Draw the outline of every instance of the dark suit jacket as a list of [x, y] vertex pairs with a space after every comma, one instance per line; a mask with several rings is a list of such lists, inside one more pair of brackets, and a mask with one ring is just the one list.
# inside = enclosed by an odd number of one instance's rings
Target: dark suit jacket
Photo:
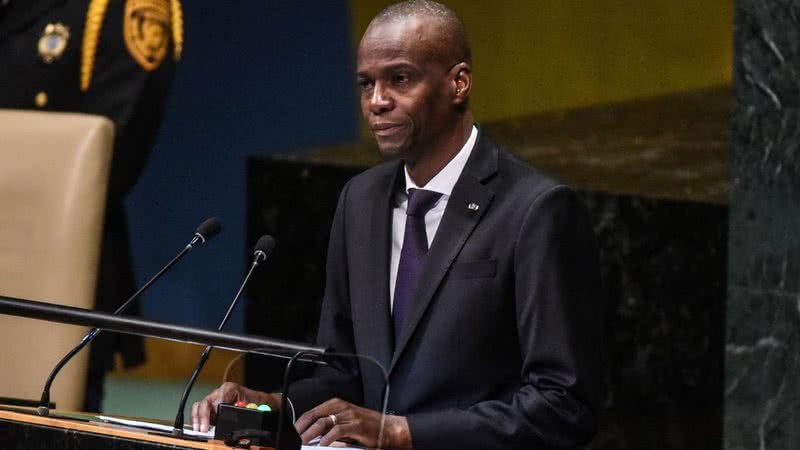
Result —
[[[104, 115], [115, 123], [114, 153], [110, 171], [104, 231], [102, 241], [96, 301], [96, 309], [109, 312], [114, 310], [136, 289], [128, 239], [127, 223], [122, 198], [135, 185], [154, 143], [161, 121], [175, 68], [171, 52], [156, 70], [146, 71], [133, 58], [126, 47], [123, 36], [125, 1], [110, 1], [104, 17], [99, 39], [91, 84], [86, 92], [80, 90], [81, 48], [89, 0], [12, 0], [6, 7], [0, 7], [0, 108], [37, 109], [34, 100], [38, 92], [45, 92], [49, 100], [42, 110], [76, 112]], [[91, 374], [101, 374], [113, 367], [113, 352], [120, 351], [127, 366], [139, 364], [145, 359], [140, 337], [103, 332], [92, 344], [90, 366]], [[37, 44], [46, 26], [52, 23], [60, 23], [68, 27], [70, 36], [62, 56], [51, 63], [44, 62], [37, 51]], [[99, 409], [99, 400], [90, 400], [86, 406], [91, 412]], [[135, 304], [126, 314], [136, 314], [139, 306]]]
[[[404, 183], [400, 161], [379, 165], [351, 179], [341, 194], [330, 237], [326, 285], [317, 343], [340, 351], [372, 356], [388, 370], [391, 390], [389, 410], [407, 417], [415, 450], [452, 448], [499, 449], [570, 448], [585, 444], [594, 433], [601, 394], [600, 366], [602, 305], [597, 254], [591, 224], [585, 207], [576, 193], [509, 154], [481, 131], [476, 146], [454, 189], [429, 253], [412, 312], [398, 342], [393, 343], [388, 284], [393, 193]], [[379, 410], [384, 376], [372, 365], [362, 360], [344, 375], [323, 367], [314, 379], [302, 380], [291, 387], [290, 395], [297, 409], [306, 410], [334, 395]]]

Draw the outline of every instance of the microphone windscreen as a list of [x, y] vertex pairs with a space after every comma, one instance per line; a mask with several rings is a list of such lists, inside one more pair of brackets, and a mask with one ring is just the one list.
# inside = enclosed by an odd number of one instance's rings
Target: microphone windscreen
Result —
[[273, 249], [275, 245], [275, 241], [273, 237], [269, 235], [263, 235], [257, 242], [254, 249], [254, 253], [259, 251], [264, 253], [265, 255], [269, 255]]
[[214, 237], [220, 232], [222, 227], [220, 221], [216, 217], [212, 217], [207, 219], [197, 227], [196, 233], [201, 235], [206, 242]]

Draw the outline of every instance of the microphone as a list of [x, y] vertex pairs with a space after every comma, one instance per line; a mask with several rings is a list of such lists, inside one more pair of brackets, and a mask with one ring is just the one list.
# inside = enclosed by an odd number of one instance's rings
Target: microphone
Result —
[[[189, 252], [197, 245], [202, 245], [217, 235], [221, 230], [221, 224], [215, 216], [207, 219], [198, 226], [192, 239], [178, 254], [114, 311], [113, 315], [118, 315], [127, 309], [132, 303], [136, 299]], [[101, 331], [98, 327], [88, 332], [79, 343], [58, 362], [46, 380], [37, 410], [39, 414], [45, 416], [49, 415], [50, 399], [50, 392], [52, 384], [60, 371], [70, 360], [97, 337]]]
[[[252, 274], [259, 264], [265, 261], [270, 255], [275, 245], [274, 239], [268, 235], [263, 235], [257, 242], [254, 249], [252, 263], [239, 289], [220, 324], [217, 331], [222, 331]], [[183, 432], [185, 406], [192, 388], [195, 383], [198, 376], [208, 359], [214, 346], [207, 345], [200, 357], [195, 369], [186, 385], [182, 396], [180, 400], [178, 410], [174, 422], [172, 435], [181, 438], [189, 438]]]
[[222, 227], [220, 221], [215, 217], [211, 217], [200, 224], [196, 230], [193, 238], [187, 246], [188, 247], [195, 246], [198, 242], [202, 245], [214, 237], [220, 232]]

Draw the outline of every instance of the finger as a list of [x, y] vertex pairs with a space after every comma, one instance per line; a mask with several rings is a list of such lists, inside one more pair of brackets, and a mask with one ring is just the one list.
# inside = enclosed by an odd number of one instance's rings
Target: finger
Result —
[[363, 438], [363, 433], [359, 432], [356, 426], [349, 424], [338, 424], [332, 427], [325, 435], [323, 435], [318, 445], [321, 447], [327, 447], [337, 441], [343, 441], [356, 442], [360, 444], [367, 445]]
[[199, 402], [195, 402], [192, 404], [191, 411], [191, 420], [193, 431], [199, 431], [199, 419], [198, 414]]
[[311, 411], [307, 411], [309, 412], [304, 413], [300, 418], [296, 420], [294, 425], [296, 430], [298, 434], [302, 434], [306, 431], [316, 418], [311, 413]]
[[198, 408], [199, 423], [201, 432], [207, 432], [209, 428], [212, 414], [213, 414], [213, 408], [211, 402], [207, 400], [202, 400]]
[[297, 431], [301, 434], [307, 430], [310, 427], [321, 417], [320, 406], [318, 406], [308, 411], [301, 416], [295, 423], [295, 427]]
[[325, 435], [329, 428], [331, 428], [333, 425], [332, 421], [326, 416], [318, 419], [301, 434], [301, 439], [304, 444], [306, 444], [317, 436], [321, 436]]
[[337, 424], [323, 436], [320, 442], [319, 446], [328, 446], [335, 441], [352, 442], [356, 442], [366, 447], [378, 447], [378, 433], [381, 415], [374, 411], [358, 407], [348, 404], [346, 409], [337, 414]]
[[313, 408], [305, 413], [294, 423], [297, 430], [301, 434], [313, 424], [321, 417], [326, 417], [332, 414], [336, 414], [347, 407], [348, 403], [338, 398], [333, 398]]
[[236, 399], [246, 401], [243, 397], [240, 389], [238, 384], [231, 382], [226, 382], [221, 385], [217, 390], [216, 403], [231, 403], [236, 401]]

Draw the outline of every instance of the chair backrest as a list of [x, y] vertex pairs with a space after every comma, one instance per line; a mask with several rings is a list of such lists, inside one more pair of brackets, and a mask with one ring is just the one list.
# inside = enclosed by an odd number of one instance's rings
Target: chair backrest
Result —
[[[0, 109], [0, 295], [88, 308], [93, 308], [104, 213], [107, 181], [113, 147], [114, 123], [103, 117], [83, 114], [4, 110]], [[86, 328], [0, 315], [0, 396], [38, 400], [46, 376], [54, 365], [87, 332]], [[64, 368], [54, 385], [51, 398], [60, 409], [79, 410], [83, 399], [88, 356], [86, 351]]]

